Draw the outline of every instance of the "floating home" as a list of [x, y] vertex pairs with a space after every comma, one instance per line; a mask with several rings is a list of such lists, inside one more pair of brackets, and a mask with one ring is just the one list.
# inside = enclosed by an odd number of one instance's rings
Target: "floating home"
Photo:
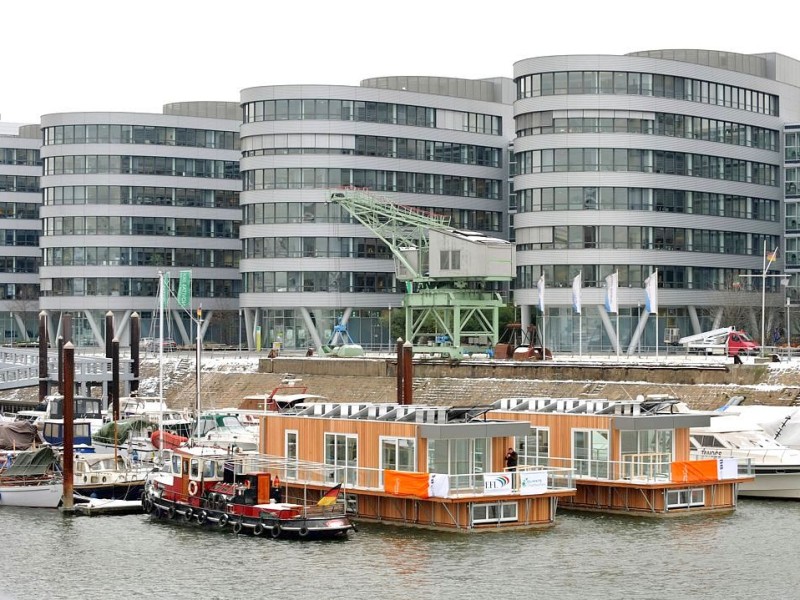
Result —
[[605, 512], [650, 515], [671, 515], [702, 512], [726, 512], [735, 510], [739, 483], [752, 481], [753, 477], [740, 475], [736, 460], [690, 460], [689, 427], [708, 426], [710, 414], [678, 412], [678, 400], [659, 396], [626, 401], [540, 398], [504, 398], [493, 403], [487, 418], [525, 423], [531, 429], [514, 440], [521, 469], [539, 466], [573, 468], [576, 494], [560, 499], [560, 507]]
[[[554, 524], [557, 504], [575, 494], [571, 469], [538, 465], [523, 472], [509, 472], [504, 465], [505, 449], [530, 435], [531, 426], [528, 422], [488, 418], [488, 408], [452, 408], [411, 405], [318, 402], [297, 405], [284, 412], [267, 412], [262, 417], [260, 452], [284, 458], [287, 465], [279, 475], [287, 497], [315, 494], [321, 495], [332, 485], [342, 482], [348, 509], [361, 520], [449, 530], [468, 531], [546, 527]], [[323, 463], [329, 467], [328, 481], [317, 483], [305, 481], [301, 471], [291, 465], [305, 462]]]

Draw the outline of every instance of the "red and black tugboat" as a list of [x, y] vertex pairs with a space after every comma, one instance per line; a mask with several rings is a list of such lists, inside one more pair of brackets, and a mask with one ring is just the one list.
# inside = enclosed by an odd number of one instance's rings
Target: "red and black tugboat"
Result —
[[[284, 460], [253, 453], [233, 453], [221, 448], [196, 446], [177, 448], [163, 452], [162, 466], [149, 474], [142, 500], [143, 511], [159, 517], [224, 529], [230, 528], [234, 533], [248, 533], [278, 538], [314, 539], [344, 537], [355, 527], [346, 512], [344, 503], [338, 501], [341, 485], [334, 486], [323, 493], [317, 502], [312, 504], [283, 501], [283, 491], [279, 479], [280, 473], [306, 476], [313, 480], [312, 468], [304, 463], [300, 469]], [[291, 490], [302, 490], [303, 484], [295, 478]]]

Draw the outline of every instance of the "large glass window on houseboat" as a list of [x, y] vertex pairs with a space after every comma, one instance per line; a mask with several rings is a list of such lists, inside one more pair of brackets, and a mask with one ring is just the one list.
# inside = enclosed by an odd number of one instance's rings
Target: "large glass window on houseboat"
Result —
[[295, 431], [285, 431], [285, 455], [287, 460], [286, 477], [290, 479], [297, 479], [298, 475], [297, 463], [298, 459], [298, 433]]
[[620, 457], [623, 478], [652, 478], [669, 473], [674, 454], [673, 442], [674, 431], [670, 429], [658, 430], [622, 431]]
[[521, 438], [517, 438], [518, 460], [520, 466], [549, 466], [549, 429], [545, 428], [532, 427], [529, 435]]
[[433, 473], [450, 474], [450, 489], [483, 489], [483, 473], [487, 471], [489, 463], [488, 452], [488, 441], [484, 438], [477, 439], [429, 440], [428, 447], [428, 472]]
[[350, 485], [356, 485], [358, 476], [357, 467], [357, 435], [335, 434], [325, 433], [325, 464], [336, 468], [327, 470], [326, 475], [330, 483], [345, 482]]
[[609, 432], [605, 430], [573, 430], [573, 467], [577, 476], [581, 476], [601, 478], [609, 478]]
[[383, 485], [382, 474], [384, 469], [400, 471], [412, 472], [416, 471], [416, 441], [412, 438], [386, 438], [382, 437], [380, 442], [381, 446], [380, 469], [381, 485]]

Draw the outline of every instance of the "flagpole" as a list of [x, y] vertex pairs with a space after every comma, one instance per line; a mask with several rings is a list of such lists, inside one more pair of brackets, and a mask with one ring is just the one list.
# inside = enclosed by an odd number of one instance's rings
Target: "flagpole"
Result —
[[[659, 320], [658, 305], [656, 302], [655, 325], [656, 325], [655, 332], [656, 356], [656, 363], [659, 359]], [[654, 289], [657, 295], [658, 281], [658, 270], [656, 267], [654, 277], [655, 275], [655, 284]]]
[[[617, 357], [619, 360], [620, 354], [620, 342], [619, 319], [619, 299], [617, 295], [616, 302], [616, 343]], [[615, 273], [615, 282], [618, 287], [618, 270]]]

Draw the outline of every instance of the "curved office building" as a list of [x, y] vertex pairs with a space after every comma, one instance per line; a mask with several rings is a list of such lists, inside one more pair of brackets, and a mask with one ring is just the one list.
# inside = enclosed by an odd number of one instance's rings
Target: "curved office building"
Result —
[[0, 135], [0, 218], [3, 225], [0, 252], [0, 275], [2, 282], [0, 289], [0, 343], [9, 344], [13, 341], [27, 340], [36, 335], [37, 317], [39, 310], [39, 277], [38, 272], [40, 260], [39, 240], [41, 225], [39, 219], [41, 162], [40, 157], [41, 133], [38, 125], [25, 125], [17, 128], [18, 135]]
[[333, 338], [338, 324], [354, 342], [372, 350], [394, 346], [389, 331], [392, 309], [401, 306], [403, 289], [397, 284], [392, 252], [373, 232], [355, 222], [341, 206], [328, 204], [329, 190], [343, 186], [366, 188], [397, 203], [431, 210], [450, 217], [452, 226], [503, 235], [508, 170], [506, 156], [511, 130], [512, 85], [510, 79], [470, 80], [424, 77], [389, 77], [364, 80], [360, 87], [310, 85], [248, 88], [241, 92], [244, 121], [241, 129], [243, 190], [242, 261], [243, 290], [240, 300], [245, 315], [250, 347], [255, 345], [321, 349]]
[[182, 306], [175, 297], [169, 300], [165, 333], [181, 344], [191, 345], [196, 336], [195, 310], [202, 305], [204, 340], [235, 344], [237, 340], [240, 242], [239, 237], [239, 108], [235, 102], [190, 102], [165, 105], [163, 114], [89, 112], [45, 115], [42, 119], [43, 198], [42, 225], [41, 309], [50, 314], [51, 337], [57, 334], [63, 314], [72, 315], [73, 340], [78, 344], [103, 343], [105, 315], [111, 310], [115, 318], [115, 332], [122, 346], [128, 344], [127, 326], [133, 310], [140, 312], [142, 336], [158, 336], [158, 273], [169, 273], [172, 294], [176, 294], [180, 271], [191, 271], [191, 299]]
[[[620, 56], [556, 56], [526, 59], [515, 63], [515, 173], [516, 213], [514, 217], [518, 272], [514, 300], [523, 307], [523, 321], [535, 321], [544, 330], [546, 345], [562, 351], [615, 350], [631, 353], [665, 344], [665, 331], [682, 336], [722, 326], [737, 325], [760, 337], [762, 284], [766, 284], [767, 331], [780, 323], [778, 313], [785, 300], [780, 277], [764, 276], [782, 270], [783, 124], [797, 119], [800, 108], [800, 63], [778, 54], [750, 55], [694, 50], [660, 50]], [[646, 310], [645, 280], [657, 271], [657, 318]], [[608, 276], [618, 276], [617, 312], [605, 309]], [[582, 310], [579, 317], [573, 305], [573, 285], [577, 277]], [[544, 316], [540, 312], [539, 282], [544, 275]], [[778, 249], [777, 261], [766, 261], [766, 254]]]

